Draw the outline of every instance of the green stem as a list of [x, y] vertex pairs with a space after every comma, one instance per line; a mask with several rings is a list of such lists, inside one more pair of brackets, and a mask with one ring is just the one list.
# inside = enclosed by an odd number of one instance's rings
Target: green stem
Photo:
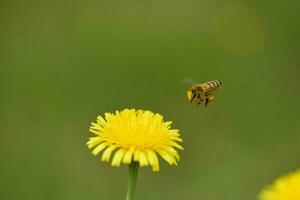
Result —
[[132, 162], [129, 166], [129, 179], [128, 184], [127, 195], [126, 200], [134, 200], [134, 196], [136, 184], [138, 171], [139, 165], [139, 163], [137, 162]]

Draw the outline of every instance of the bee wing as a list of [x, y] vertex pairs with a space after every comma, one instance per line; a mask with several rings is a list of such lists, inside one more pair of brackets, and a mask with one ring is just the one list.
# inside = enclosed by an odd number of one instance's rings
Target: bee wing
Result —
[[194, 85], [198, 83], [197, 81], [192, 79], [193, 78], [187, 77], [184, 78], [180, 81], [185, 84], [192, 85]]

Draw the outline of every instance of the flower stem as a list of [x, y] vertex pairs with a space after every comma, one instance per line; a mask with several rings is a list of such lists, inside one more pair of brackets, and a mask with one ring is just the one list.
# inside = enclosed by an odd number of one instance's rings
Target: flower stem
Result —
[[129, 166], [129, 178], [127, 191], [127, 195], [126, 200], [134, 200], [134, 196], [136, 184], [138, 171], [139, 165], [139, 163], [137, 162], [132, 162]]

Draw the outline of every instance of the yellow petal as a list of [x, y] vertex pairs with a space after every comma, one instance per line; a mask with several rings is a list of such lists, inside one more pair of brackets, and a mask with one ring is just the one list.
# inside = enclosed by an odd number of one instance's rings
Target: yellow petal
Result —
[[168, 121], [163, 124], [168, 128], [169, 128], [172, 123], [172, 121]]
[[123, 159], [123, 163], [130, 164], [132, 161], [133, 151], [134, 150], [130, 149], [128, 150], [127, 150], [125, 154]]
[[103, 126], [104, 125], [106, 125], [106, 121], [102, 118], [104, 117], [98, 116], [97, 119], [97, 123], [98, 123]]
[[89, 128], [99, 130], [101, 127], [99, 124], [95, 123], [92, 122], [91, 125], [91, 127]]
[[169, 135], [176, 136], [180, 136], [179, 131], [178, 129], [170, 129], [172, 130], [168, 130], [169, 134]]
[[114, 116], [110, 113], [105, 113], [105, 118], [108, 124], [110, 121], [113, 117]]
[[98, 137], [93, 137], [89, 138], [89, 141], [85, 144], [87, 144], [89, 149], [90, 149], [97, 145], [104, 140], [101, 139], [103, 138], [101, 138], [97, 136]]
[[89, 131], [96, 134], [97, 135], [99, 135], [99, 131], [97, 130], [91, 129], [90, 127]]
[[170, 165], [174, 164], [176, 165], [177, 163], [175, 159], [170, 154], [165, 151], [161, 150], [156, 150], [158, 154], [170, 164]]
[[106, 148], [109, 144], [109, 142], [104, 142], [100, 144], [92, 151], [92, 154], [96, 156], [99, 152]]
[[112, 166], [114, 166], [119, 167], [120, 165], [125, 152], [125, 149], [124, 148], [120, 148], [122, 149], [117, 150], [113, 158], [112, 162]]
[[157, 120], [155, 121], [159, 123], [162, 122], [163, 118], [160, 114], [155, 114], [154, 119], [155, 120]]
[[98, 144], [102, 141], [100, 137], [92, 137], [88, 139], [90, 140], [86, 143], [89, 149], [92, 148]]
[[100, 137], [98, 136], [94, 136], [96, 137], [91, 137], [90, 136], [89, 141], [96, 141], [100, 139]]
[[159, 163], [158, 158], [155, 152], [151, 150], [147, 150], [146, 153], [147, 156], [150, 164], [152, 166], [152, 170], [155, 171], [159, 171]]
[[153, 165], [152, 164], [152, 169], [154, 172], [158, 172], [159, 170], [159, 164], [155, 165], [157, 164]]
[[103, 152], [102, 159], [100, 160], [105, 161], [109, 162], [110, 157], [112, 153], [117, 147], [116, 145], [112, 145], [110, 146]]
[[173, 141], [171, 142], [168, 143], [168, 144], [177, 148], [181, 150], [183, 150], [183, 147], [181, 146], [177, 143]]
[[166, 150], [175, 157], [178, 162], [180, 158], [180, 157], [176, 150], [173, 148], [171, 147]]
[[140, 166], [147, 166], [148, 165], [148, 161], [146, 156], [144, 152], [142, 151], [141, 151], [139, 156], [139, 160]]
[[178, 153], [173, 147], [169, 146], [165, 146], [163, 147], [162, 148], [162, 149], [170, 154], [175, 157], [178, 162], [180, 158], [180, 157]]
[[172, 140], [175, 141], [179, 142], [183, 142], [183, 140], [181, 138], [177, 137], [172, 137]]

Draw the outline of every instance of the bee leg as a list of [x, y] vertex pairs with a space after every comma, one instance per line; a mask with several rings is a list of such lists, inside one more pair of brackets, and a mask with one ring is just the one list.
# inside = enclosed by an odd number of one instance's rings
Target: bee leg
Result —
[[199, 105], [203, 102], [202, 101], [200, 98], [197, 102], [197, 105]]
[[205, 104], [204, 102], [205, 109], [207, 107], [208, 103], [214, 100], [214, 96], [210, 95], [209, 95], [205, 97]]
[[206, 109], [209, 102], [208, 98], [205, 98], [204, 102], [204, 106]]
[[199, 98], [197, 102], [197, 106], [198, 106], [203, 102], [204, 98]]

